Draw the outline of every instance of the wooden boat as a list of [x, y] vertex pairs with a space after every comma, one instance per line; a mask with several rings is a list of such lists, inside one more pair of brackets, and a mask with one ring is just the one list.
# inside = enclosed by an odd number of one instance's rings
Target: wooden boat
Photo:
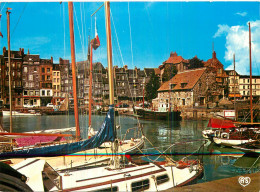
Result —
[[[41, 113], [37, 112], [34, 111], [36, 110], [29, 110], [27, 111], [12, 111], [12, 116], [38, 116], [42, 115]], [[10, 116], [10, 111], [2, 111], [3, 116]]]
[[253, 130], [254, 129], [246, 128], [235, 128], [230, 131], [226, 131], [220, 130], [215, 131], [215, 136], [213, 137], [213, 141], [217, 144], [226, 146], [230, 147], [239, 145], [247, 143], [256, 141], [257, 136], [258, 138], [258, 133]]
[[209, 121], [208, 126], [207, 124], [208, 129], [202, 131], [202, 136], [207, 139], [211, 139], [212, 140], [214, 136], [216, 130], [221, 129], [221, 128], [224, 129], [234, 128], [236, 127], [232, 121], [231, 120], [215, 118], [211, 118]]
[[176, 121], [180, 121], [182, 119], [180, 115], [181, 115], [181, 112], [179, 111], [173, 111], [165, 112], [155, 111], [147, 109], [137, 109], [139, 108], [135, 109], [136, 113], [137, 114], [139, 118], [150, 120], [159, 120]]
[[260, 153], [260, 143], [258, 139], [257, 141], [244, 144], [237, 146], [232, 146], [232, 147], [241, 151], [247, 154], [254, 155], [259, 155]]

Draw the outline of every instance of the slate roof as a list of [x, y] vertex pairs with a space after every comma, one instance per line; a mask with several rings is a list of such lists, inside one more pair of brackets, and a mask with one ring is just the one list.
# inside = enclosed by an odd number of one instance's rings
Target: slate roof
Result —
[[[162, 84], [162, 86], [157, 90], [160, 91], [169, 91], [170, 87], [170, 85], [175, 84], [175, 86], [170, 90], [183, 90], [192, 89], [196, 84], [201, 77], [204, 72], [205, 72], [206, 68], [200, 68], [198, 69], [185, 71], [177, 74], [170, 80]], [[186, 84], [185, 87], [182, 88], [182, 83], [184, 83]]]

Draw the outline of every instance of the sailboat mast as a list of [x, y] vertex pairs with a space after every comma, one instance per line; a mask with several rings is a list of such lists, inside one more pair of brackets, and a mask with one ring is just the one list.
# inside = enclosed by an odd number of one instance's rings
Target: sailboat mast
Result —
[[76, 136], [77, 142], [80, 138], [80, 129], [79, 124], [78, 107], [77, 93], [76, 76], [76, 70], [75, 57], [74, 32], [73, 14], [73, 2], [68, 2], [69, 16], [70, 34], [71, 53], [72, 71], [73, 92], [74, 104], [74, 112], [75, 120], [76, 132]]
[[9, 97], [10, 113], [10, 132], [11, 134], [13, 130], [12, 121], [12, 67], [11, 62], [10, 45], [10, 12], [11, 14], [10, 10], [9, 12], [10, 8], [7, 8], [6, 15], [7, 13], [7, 31], [8, 47], [8, 57], [9, 73]]
[[92, 103], [92, 73], [93, 69], [92, 60], [93, 52], [93, 48], [90, 42], [90, 61], [89, 59], [90, 63], [90, 69], [89, 84], [89, 126], [90, 128], [92, 121], [91, 123], [91, 119]]
[[113, 105], [114, 103], [114, 87], [113, 74], [112, 57], [112, 47], [111, 34], [111, 30], [110, 13], [110, 2], [106, 1], [105, 2], [105, 10], [106, 18], [106, 27], [107, 45], [107, 55], [108, 59], [109, 83], [109, 97], [110, 105]]
[[250, 21], [249, 24], [249, 51], [250, 67], [250, 107], [251, 119], [251, 123], [253, 123], [253, 115], [252, 100], [252, 69], [251, 54], [251, 34]]

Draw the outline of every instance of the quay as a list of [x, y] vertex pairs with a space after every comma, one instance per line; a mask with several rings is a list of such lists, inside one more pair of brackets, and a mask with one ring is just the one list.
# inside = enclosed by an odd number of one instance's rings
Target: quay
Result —
[[260, 190], [260, 172], [256, 173], [241, 175], [241, 176], [245, 178], [248, 177], [252, 180], [251, 181], [247, 186], [243, 187], [238, 181], [240, 176], [237, 176], [229, 178], [221, 179], [203, 183], [200, 183], [192, 185], [182, 187], [178, 187], [173, 189], [164, 190], [163, 192], [173, 192], [171, 191], [178, 192], [227, 192], [259, 192]]

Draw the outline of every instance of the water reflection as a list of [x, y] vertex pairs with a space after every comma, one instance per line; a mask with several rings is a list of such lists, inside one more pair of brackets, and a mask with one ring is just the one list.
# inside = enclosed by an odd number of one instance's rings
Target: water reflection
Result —
[[[145, 146], [146, 148], [157, 147], [162, 151], [167, 150], [164, 152], [174, 155], [174, 159], [180, 159], [198, 150], [204, 142], [201, 132], [207, 125], [208, 121], [180, 121], [176, 122], [154, 121], [137, 120], [136, 118], [125, 116], [116, 117], [116, 125], [121, 124], [121, 128], [118, 132], [120, 138], [128, 128], [138, 126], [139, 123], [143, 125], [143, 131], [150, 142], [146, 141]], [[208, 141], [201, 149], [200, 153], [202, 154], [205, 171], [204, 172], [204, 176], [199, 182], [209, 181], [219, 179], [240, 175], [246, 173], [256, 172], [259, 171], [260, 165], [259, 158], [257, 161], [257, 157], [247, 157], [240, 151], [230, 148], [220, 147]], [[75, 126], [74, 118], [72, 115], [66, 116], [60, 115], [62, 116], [45, 116], [23, 117], [13, 117], [13, 132], [20, 132], [49, 129], [71, 127]], [[88, 115], [80, 115], [80, 120], [81, 134], [83, 138], [87, 138], [88, 119]], [[98, 130], [106, 116], [92, 115], [92, 127]], [[9, 129], [9, 117], [3, 117], [3, 123], [4, 129], [8, 131]], [[171, 149], [166, 150], [171, 144], [175, 144]], [[147, 150], [152, 153], [156, 151], [151, 151]]]

